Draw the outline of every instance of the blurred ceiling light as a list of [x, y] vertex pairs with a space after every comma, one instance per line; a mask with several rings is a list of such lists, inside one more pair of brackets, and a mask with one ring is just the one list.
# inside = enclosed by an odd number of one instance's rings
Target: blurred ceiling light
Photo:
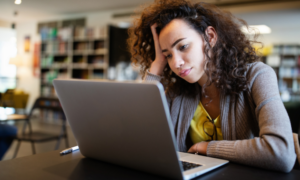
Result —
[[118, 27], [123, 28], [128, 28], [132, 26], [133, 25], [129, 22], [119, 22], [118, 25]]
[[265, 25], [250, 25], [248, 29], [247, 28], [246, 26], [242, 26], [242, 28], [241, 28], [244, 33], [249, 34], [253, 34], [257, 33], [264, 34], [270, 34], [271, 32], [271, 28]]
[[20, 4], [22, 3], [22, 0], [15, 0], [15, 4], [19, 5]]

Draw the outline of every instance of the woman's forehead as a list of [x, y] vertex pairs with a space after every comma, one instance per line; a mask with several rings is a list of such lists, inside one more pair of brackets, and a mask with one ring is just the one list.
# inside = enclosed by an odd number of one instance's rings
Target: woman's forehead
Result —
[[180, 38], [188, 38], [193, 36], [197, 33], [196, 32], [188, 23], [181, 19], [174, 19], [163, 28], [160, 32], [159, 37], [159, 41], [164, 44], [167, 43], [171, 43], [174, 41], [175, 41]]
[[175, 19], [173, 20], [169, 23], [161, 30], [160, 35], [161, 35], [164, 34], [162, 35], [173, 33], [180, 33], [185, 30], [190, 28], [189, 26], [184, 20], [180, 19]]

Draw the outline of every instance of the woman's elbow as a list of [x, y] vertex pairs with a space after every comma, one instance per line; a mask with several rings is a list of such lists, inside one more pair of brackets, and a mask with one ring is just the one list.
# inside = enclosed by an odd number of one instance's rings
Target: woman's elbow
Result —
[[286, 173], [288, 173], [293, 169], [296, 159], [296, 155], [294, 151], [288, 150], [283, 153], [280, 154], [282, 155], [273, 156], [273, 163], [274, 161], [273, 168], [274, 170]]

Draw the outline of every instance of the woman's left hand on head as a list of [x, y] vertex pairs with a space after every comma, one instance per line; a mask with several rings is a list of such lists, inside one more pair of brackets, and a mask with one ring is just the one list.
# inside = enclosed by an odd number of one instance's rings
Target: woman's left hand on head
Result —
[[200, 142], [198, 143], [197, 143], [192, 146], [191, 147], [188, 151], [188, 153], [196, 153], [206, 155], [207, 151], [207, 147], [209, 142]]

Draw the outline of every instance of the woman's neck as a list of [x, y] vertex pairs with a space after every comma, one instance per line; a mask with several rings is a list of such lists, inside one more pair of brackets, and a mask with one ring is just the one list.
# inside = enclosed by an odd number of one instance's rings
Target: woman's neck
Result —
[[[209, 97], [210, 98], [215, 98], [217, 95], [217, 97], [219, 96], [219, 92], [217, 88], [213, 82], [210, 86], [205, 87], [204, 92], [205, 90], [205, 94], [204, 95]], [[198, 82], [198, 83], [203, 89], [204, 84], [207, 82], [207, 78], [208, 79], [206, 74], [204, 74], [200, 79]]]

